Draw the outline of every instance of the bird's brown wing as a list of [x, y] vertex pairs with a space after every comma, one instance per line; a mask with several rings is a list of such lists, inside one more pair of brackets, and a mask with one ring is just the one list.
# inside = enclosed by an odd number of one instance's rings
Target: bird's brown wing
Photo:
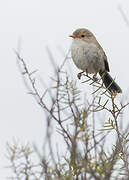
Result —
[[107, 59], [107, 57], [103, 49], [100, 44], [99, 44], [97, 40], [95, 42], [99, 48], [103, 51], [104, 55], [104, 59], [105, 69], [108, 73], [110, 71], [109, 66]]
[[109, 72], [110, 71], [109, 66], [107, 59], [107, 57], [104, 51], [104, 58], [105, 70]]

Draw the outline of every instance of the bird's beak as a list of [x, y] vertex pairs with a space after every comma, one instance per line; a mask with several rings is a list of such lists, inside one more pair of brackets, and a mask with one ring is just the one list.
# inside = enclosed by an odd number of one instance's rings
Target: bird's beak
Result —
[[73, 35], [69, 35], [69, 37], [71, 37], [75, 39], [76, 37], [76, 36], [72, 34]]

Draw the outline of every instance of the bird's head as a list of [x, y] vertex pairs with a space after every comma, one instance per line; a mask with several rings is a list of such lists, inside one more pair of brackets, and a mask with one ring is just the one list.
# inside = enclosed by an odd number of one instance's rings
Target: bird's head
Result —
[[80, 29], [75, 30], [72, 35], [68, 36], [71, 37], [74, 39], [76, 39], [76, 38], [84, 40], [93, 38], [94, 37], [93, 33], [89, 31], [89, 30], [84, 28], [80, 28]]

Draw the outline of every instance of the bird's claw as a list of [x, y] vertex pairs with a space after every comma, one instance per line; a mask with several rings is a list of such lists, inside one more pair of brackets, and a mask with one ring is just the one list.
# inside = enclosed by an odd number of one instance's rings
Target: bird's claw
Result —
[[82, 79], [81, 78], [83, 72], [81, 72], [77, 74], [78, 79]]
[[95, 82], [99, 80], [98, 79], [96, 76], [96, 73], [93, 77], [93, 81]]

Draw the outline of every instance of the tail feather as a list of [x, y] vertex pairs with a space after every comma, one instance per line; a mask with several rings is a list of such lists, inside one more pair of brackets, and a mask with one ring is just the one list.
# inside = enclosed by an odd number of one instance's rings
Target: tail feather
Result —
[[122, 93], [122, 91], [118, 84], [115, 82], [107, 71], [102, 71], [104, 72], [100, 71], [99, 73], [101, 77], [106, 88], [112, 93]]

